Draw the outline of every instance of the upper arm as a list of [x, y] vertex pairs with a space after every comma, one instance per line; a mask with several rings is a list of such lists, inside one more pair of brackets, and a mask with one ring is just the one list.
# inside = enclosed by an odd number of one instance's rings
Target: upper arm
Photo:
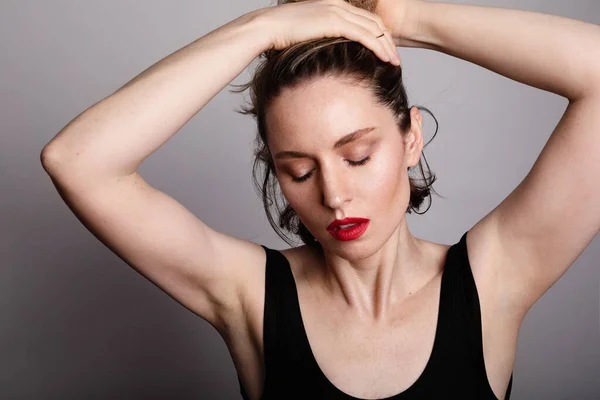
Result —
[[265, 252], [259, 245], [218, 232], [210, 228], [174, 199], [150, 186], [137, 172], [125, 177], [115, 178], [89, 184], [75, 183], [77, 179], [66, 174], [61, 177], [50, 175], [61, 196], [82, 223], [103, 243], [129, 265], [184, 306], [204, 319], [220, 330], [226, 323], [225, 319], [240, 311], [243, 292], [256, 282], [260, 283], [264, 270]]
[[600, 228], [600, 96], [584, 98], [571, 103], [528, 174], [509, 196], [473, 228], [487, 235], [486, 241], [490, 250], [495, 255], [497, 262], [490, 268], [489, 275], [494, 277], [497, 286], [506, 289], [503, 301], [514, 309], [525, 312], [562, 276], [599, 232]]

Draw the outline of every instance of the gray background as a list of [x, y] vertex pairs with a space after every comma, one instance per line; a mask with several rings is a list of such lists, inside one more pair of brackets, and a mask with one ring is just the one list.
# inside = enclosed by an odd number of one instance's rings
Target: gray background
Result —
[[[13, 0], [0, 2], [0, 133], [0, 399], [240, 399], [235, 369], [223, 340], [208, 323], [192, 314], [124, 263], [89, 233], [61, 200], [38, 160], [42, 147], [77, 114], [114, 91], [156, 61], [241, 14], [270, 4], [268, 0], [190, 1], [52, 1]], [[568, 104], [564, 98], [510, 80], [478, 66], [444, 54], [422, 49], [401, 49], [410, 103], [429, 107], [440, 122], [439, 134], [424, 152], [439, 179], [433, 187], [447, 199], [435, 198], [428, 214], [407, 216], [413, 235], [450, 245], [508, 195], [528, 172]], [[142, 164], [139, 171], [149, 183], [177, 199], [214, 229], [278, 249], [288, 246], [271, 230], [251, 183], [251, 143], [256, 129], [252, 119], [232, 112], [245, 98], [224, 90], [176, 135]], [[518, 342], [513, 393], [515, 399], [600, 399], [600, 265], [600, 242], [597, 236], [564, 277], [531, 309], [522, 326]], [[468, 3], [546, 12], [600, 24], [599, 0], [482, 0]], [[431, 137], [434, 121], [425, 113], [425, 132]], [[250, 76], [248, 68], [233, 83], [245, 83]]]

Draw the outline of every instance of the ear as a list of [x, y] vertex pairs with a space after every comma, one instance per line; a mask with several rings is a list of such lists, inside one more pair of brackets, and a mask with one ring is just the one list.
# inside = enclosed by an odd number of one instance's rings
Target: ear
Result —
[[405, 154], [407, 165], [409, 168], [417, 165], [420, 159], [423, 146], [422, 119], [422, 115], [416, 107], [412, 107], [410, 110], [411, 126], [409, 132], [405, 134]]

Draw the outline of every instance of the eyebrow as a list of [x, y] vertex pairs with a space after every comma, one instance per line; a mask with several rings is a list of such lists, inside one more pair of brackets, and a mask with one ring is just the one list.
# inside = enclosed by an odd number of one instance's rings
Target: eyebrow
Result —
[[[337, 149], [342, 147], [361, 138], [369, 133], [375, 129], [375, 127], [366, 127], [345, 135], [341, 138], [334, 144], [333, 149]], [[310, 158], [310, 155], [307, 153], [295, 151], [281, 151], [276, 154], [274, 158], [276, 159], [299, 158]]]

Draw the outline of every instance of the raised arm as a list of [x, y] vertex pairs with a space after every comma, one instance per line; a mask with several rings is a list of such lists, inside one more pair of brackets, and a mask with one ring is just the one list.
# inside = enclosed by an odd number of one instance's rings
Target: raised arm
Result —
[[[248, 316], [263, 316], [265, 252], [259, 245], [215, 231], [170, 196], [154, 188], [143, 179], [137, 170], [142, 161], [163, 144], [259, 55], [267, 49], [284, 47], [303, 41], [343, 35], [361, 43], [384, 59], [396, 52], [391, 37], [378, 37], [384, 28], [376, 15], [355, 9], [333, 7], [325, 0], [260, 9], [244, 15], [220, 27], [154, 64], [113, 94], [84, 111], [60, 131], [44, 148], [41, 155], [43, 165], [63, 199], [87, 229], [128, 264], [185, 306], [217, 327], [224, 329], [232, 320], [245, 321]], [[232, 329], [236, 332], [247, 332], [247, 329]], [[254, 321], [260, 332], [261, 323]]]
[[[569, 101], [568, 107], [529, 173], [513, 192], [469, 232], [469, 245], [479, 242], [500, 261], [493, 266], [477, 266], [487, 271], [474, 271], [488, 277], [497, 291], [497, 301], [514, 307], [514, 312], [525, 312], [550, 287], [558, 280], [600, 231], [600, 26], [553, 15], [506, 9], [413, 0], [380, 0], [378, 12], [388, 17], [382, 19], [391, 28], [397, 45], [434, 49], [474, 63], [512, 79], [566, 97]], [[512, 139], [517, 147], [521, 136], [528, 132], [517, 132]]]
[[187, 308], [209, 322], [221, 332], [241, 308], [239, 294], [242, 283], [255, 288], [261, 281], [251, 279], [260, 274], [265, 252], [260, 246], [213, 230], [173, 198], [149, 185], [137, 171], [139, 164], [172, 136], [252, 60], [269, 46], [264, 40], [263, 29], [247, 14], [207, 34], [150, 67], [113, 94], [84, 111], [59, 132], [42, 152], [42, 163], [64, 201], [89, 231], [125, 262]]

